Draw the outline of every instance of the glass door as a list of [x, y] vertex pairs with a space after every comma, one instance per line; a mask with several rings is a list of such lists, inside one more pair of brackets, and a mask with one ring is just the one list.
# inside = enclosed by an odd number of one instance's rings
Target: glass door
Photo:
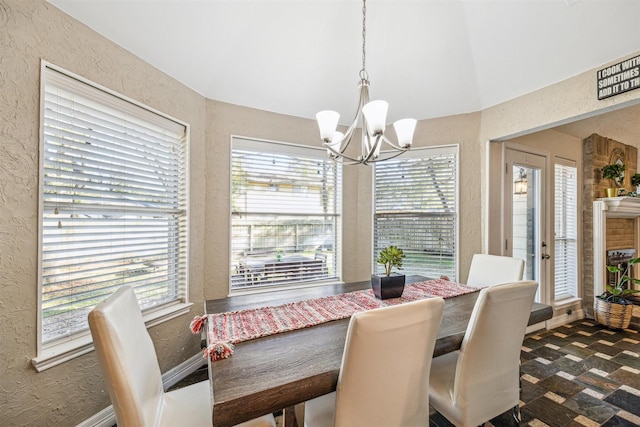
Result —
[[505, 154], [504, 205], [505, 209], [504, 234], [505, 238], [504, 254], [525, 260], [524, 280], [537, 280], [539, 286], [536, 298], [537, 302], [548, 303], [549, 269], [549, 263], [550, 253], [548, 245], [550, 235], [547, 229], [546, 212], [546, 204], [547, 196], [546, 192], [547, 160], [545, 156], [507, 148]]

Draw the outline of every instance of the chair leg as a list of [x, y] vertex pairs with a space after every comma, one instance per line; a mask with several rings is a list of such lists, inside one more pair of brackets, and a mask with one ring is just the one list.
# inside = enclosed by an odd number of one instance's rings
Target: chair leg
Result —
[[518, 425], [520, 425], [521, 422], [520, 405], [518, 404], [513, 408], [512, 413], [513, 417], [517, 424]]

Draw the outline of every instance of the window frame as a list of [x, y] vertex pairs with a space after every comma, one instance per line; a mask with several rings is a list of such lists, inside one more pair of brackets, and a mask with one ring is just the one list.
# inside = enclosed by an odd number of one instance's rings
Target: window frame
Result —
[[[230, 196], [229, 211], [229, 264], [228, 295], [237, 295], [270, 292], [286, 289], [300, 288], [341, 283], [342, 271], [342, 252], [343, 248], [342, 241], [343, 205], [342, 201], [343, 193], [342, 164], [329, 159], [324, 148], [313, 146], [232, 134], [230, 138], [229, 165], [229, 192]], [[335, 216], [336, 220], [335, 251], [335, 275], [327, 279], [315, 280], [311, 282], [293, 282], [260, 286], [233, 287], [232, 278], [234, 273], [233, 254], [234, 247], [233, 242], [233, 181], [234, 141], [238, 141], [240, 147], [247, 149], [255, 149], [252, 145], [259, 146], [265, 144], [271, 144], [270, 149], [265, 151], [269, 154], [282, 153], [288, 155], [313, 156], [324, 162], [332, 162], [337, 169], [336, 196]], [[293, 189], [295, 194], [307, 194], [307, 192], [295, 191], [295, 185]], [[265, 191], [275, 191], [271, 186]]]
[[[45, 86], [50, 80], [63, 79], [64, 84], [81, 93], [83, 89], [91, 92], [100, 91], [112, 98], [117, 103], [127, 102], [135, 108], [141, 108], [165, 120], [170, 120], [184, 127], [184, 169], [184, 203], [185, 209], [184, 218], [186, 222], [184, 234], [185, 250], [184, 257], [186, 265], [183, 282], [179, 285], [180, 292], [178, 299], [143, 310], [143, 318], [147, 327], [151, 327], [182, 315], [188, 313], [193, 303], [189, 302], [189, 223], [190, 219], [189, 198], [189, 156], [190, 126], [183, 122], [134, 100], [46, 61], [42, 59], [40, 72], [39, 149], [39, 169], [38, 182], [39, 188], [38, 211], [38, 245], [37, 320], [37, 340], [36, 344], [37, 356], [30, 360], [35, 369], [40, 372], [94, 350], [92, 337], [88, 328], [77, 331], [68, 336], [54, 339], [49, 342], [43, 343], [43, 273], [43, 264], [44, 180], [44, 149], [45, 145], [44, 130]], [[105, 101], [106, 106], [115, 107]]]
[[[413, 148], [395, 160], [402, 160], [402, 158], [409, 157], [420, 159], [430, 155], [440, 155], [453, 154], [455, 157], [455, 185], [454, 189], [455, 217], [454, 226], [455, 234], [453, 237], [453, 243], [454, 247], [453, 254], [453, 277], [448, 277], [452, 280], [458, 280], [459, 276], [459, 260], [460, 218], [460, 148], [459, 144], [448, 144], [427, 147]], [[379, 274], [377, 261], [378, 251], [376, 244], [376, 171], [374, 170], [372, 174], [372, 257], [372, 274]], [[403, 265], [403, 270], [396, 271], [401, 274], [422, 274], [419, 272], [414, 272], [406, 269], [406, 265]], [[399, 245], [403, 250], [402, 244]]]

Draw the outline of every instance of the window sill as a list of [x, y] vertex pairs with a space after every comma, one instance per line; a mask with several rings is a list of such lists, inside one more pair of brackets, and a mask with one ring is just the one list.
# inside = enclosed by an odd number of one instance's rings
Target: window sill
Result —
[[[37, 371], [40, 372], [92, 351], [94, 348], [92, 338], [89, 331], [84, 331], [65, 340], [61, 340], [46, 346], [37, 357], [32, 359], [32, 364]], [[143, 318], [147, 328], [152, 327], [169, 320], [188, 313], [193, 303], [176, 303], [166, 306], [160, 307], [157, 309], [148, 311], [143, 314]]]
[[278, 285], [249, 287], [242, 289], [233, 289], [228, 292], [227, 297], [256, 294], [299, 289], [304, 289], [322, 286], [335, 285], [345, 283], [337, 279], [330, 279], [328, 280], [309, 283], [304, 283], [300, 282], [287, 285]]
[[576, 297], [567, 297], [556, 301], [555, 302], [553, 306], [555, 310], [559, 310], [576, 304], [582, 301], [582, 298]]

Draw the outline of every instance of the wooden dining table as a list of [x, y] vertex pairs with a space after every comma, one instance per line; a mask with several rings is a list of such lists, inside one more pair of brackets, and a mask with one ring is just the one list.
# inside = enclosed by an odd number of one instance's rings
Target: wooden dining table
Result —
[[[213, 427], [231, 426], [266, 414], [285, 410], [289, 411], [298, 403], [335, 391], [341, 362], [349, 319], [328, 322], [307, 328], [272, 335], [236, 344], [234, 353], [230, 358], [209, 363], [209, 375], [213, 400]], [[211, 314], [276, 305], [370, 288], [370, 281], [358, 282], [270, 292], [266, 293], [234, 296], [205, 302], [205, 313]], [[475, 292], [445, 299], [445, 308], [434, 351], [434, 357], [459, 349], [474, 305], [480, 292]], [[546, 321], [552, 317], [553, 312], [550, 306], [534, 302], [531, 310], [529, 325]], [[420, 276], [407, 276], [406, 284], [429, 280]], [[389, 369], [383, 365], [379, 369]]]

